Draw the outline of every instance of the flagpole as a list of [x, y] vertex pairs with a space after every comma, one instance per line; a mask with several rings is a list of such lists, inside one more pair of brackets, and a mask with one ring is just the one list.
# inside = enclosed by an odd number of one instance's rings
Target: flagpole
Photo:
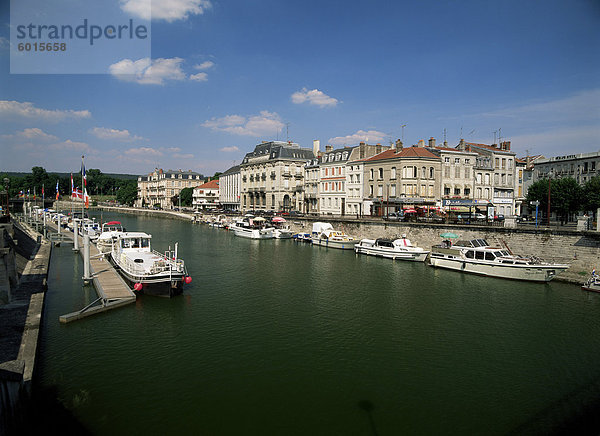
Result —
[[86, 189], [84, 183], [84, 157], [82, 154], [82, 166], [81, 170], [82, 182], [82, 189], [83, 193], [82, 204], [82, 225], [83, 223], [84, 214], [85, 200], [85, 193]]

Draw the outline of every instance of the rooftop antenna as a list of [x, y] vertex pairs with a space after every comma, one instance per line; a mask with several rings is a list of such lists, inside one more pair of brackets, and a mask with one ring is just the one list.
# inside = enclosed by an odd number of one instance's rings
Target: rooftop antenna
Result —
[[402, 134], [402, 142], [404, 142], [404, 129], [407, 125], [408, 124], [403, 124], [402, 126], [401, 124]]
[[475, 129], [474, 129], [470, 131], [468, 135], [469, 136], [470, 136], [477, 130]]
[[286, 125], [286, 141], [289, 142], [289, 124], [291, 123], [287, 122]]
[[496, 139], [497, 131], [493, 131], [494, 136], [494, 140], [493, 144], [496, 144]]
[[447, 142], [447, 129], [445, 128], [444, 127], [443, 132], [444, 143]]
[[498, 129], [499, 135], [498, 140], [500, 144], [501, 142], [501, 128]]
[[460, 137], [462, 140], [463, 136], [463, 126], [461, 126], [460, 131]]

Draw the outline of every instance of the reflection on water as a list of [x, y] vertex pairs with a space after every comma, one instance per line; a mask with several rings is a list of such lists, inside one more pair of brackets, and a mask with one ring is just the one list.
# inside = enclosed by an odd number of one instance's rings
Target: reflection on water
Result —
[[282, 240], [260, 242], [236, 237], [225, 231], [179, 221], [103, 213], [103, 220], [118, 219], [130, 230], [143, 230], [153, 235], [152, 247], [160, 252], [180, 241], [179, 251], [194, 280], [181, 297], [168, 300], [141, 295], [134, 304], [67, 325], [58, 324], [58, 316], [81, 308], [96, 297], [92, 289], [81, 285], [81, 259], [65, 244], [53, 252], [40, 363], [41, 386], [54, 387], [63, 404], [94, 434], [163, 434], [186, 433], [217, 434], [473, 434], [536, 433], [535, 428], [560, 429], [565, 422], [582, 422], [596, 406], [592, 390], [573, 396], [572, 392], [597, 380], [600, 363], [600, 295], [585, 294], [574, 285], [521, 283], [461, 274], [410, 262], [393, 261]]

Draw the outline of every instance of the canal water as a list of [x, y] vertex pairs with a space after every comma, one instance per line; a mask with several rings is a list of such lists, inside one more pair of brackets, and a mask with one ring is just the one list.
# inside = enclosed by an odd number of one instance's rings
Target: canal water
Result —
[[128, 230], [143, 230], [153, 235], [153, 248], [163, 251], [176, 242], [194, 280], [181, 297], [167, 299], [140, 295], [135, 304], [65, 325], [58, 323], [59, 316], [79, 309], [96, 297], [93, 288], [81, 286], [82, 261], [66, 244], [53, 250], [38, 367], [40, 386], [55, 393], [62, 406], [91, 433], [101, 435], [229, 434], [264, 435], [537, 434], [584, 427], [597, 410], [600, 393], [600, 296], [563, 283], [533, 284], [487, 278], [436, 269], [423, 264], [387, 260], [285, 240], [254, 241], [236, 237], [230, 232], [176, 220], [103, 213], [103, 220], [119, 219]]

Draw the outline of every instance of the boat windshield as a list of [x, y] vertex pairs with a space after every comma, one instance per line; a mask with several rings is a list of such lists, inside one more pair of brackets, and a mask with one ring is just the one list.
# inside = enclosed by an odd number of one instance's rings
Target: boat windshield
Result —
[[470, 241], [473, 247], [485, 247], [489, 245], [485, 239], [475, 239]]

